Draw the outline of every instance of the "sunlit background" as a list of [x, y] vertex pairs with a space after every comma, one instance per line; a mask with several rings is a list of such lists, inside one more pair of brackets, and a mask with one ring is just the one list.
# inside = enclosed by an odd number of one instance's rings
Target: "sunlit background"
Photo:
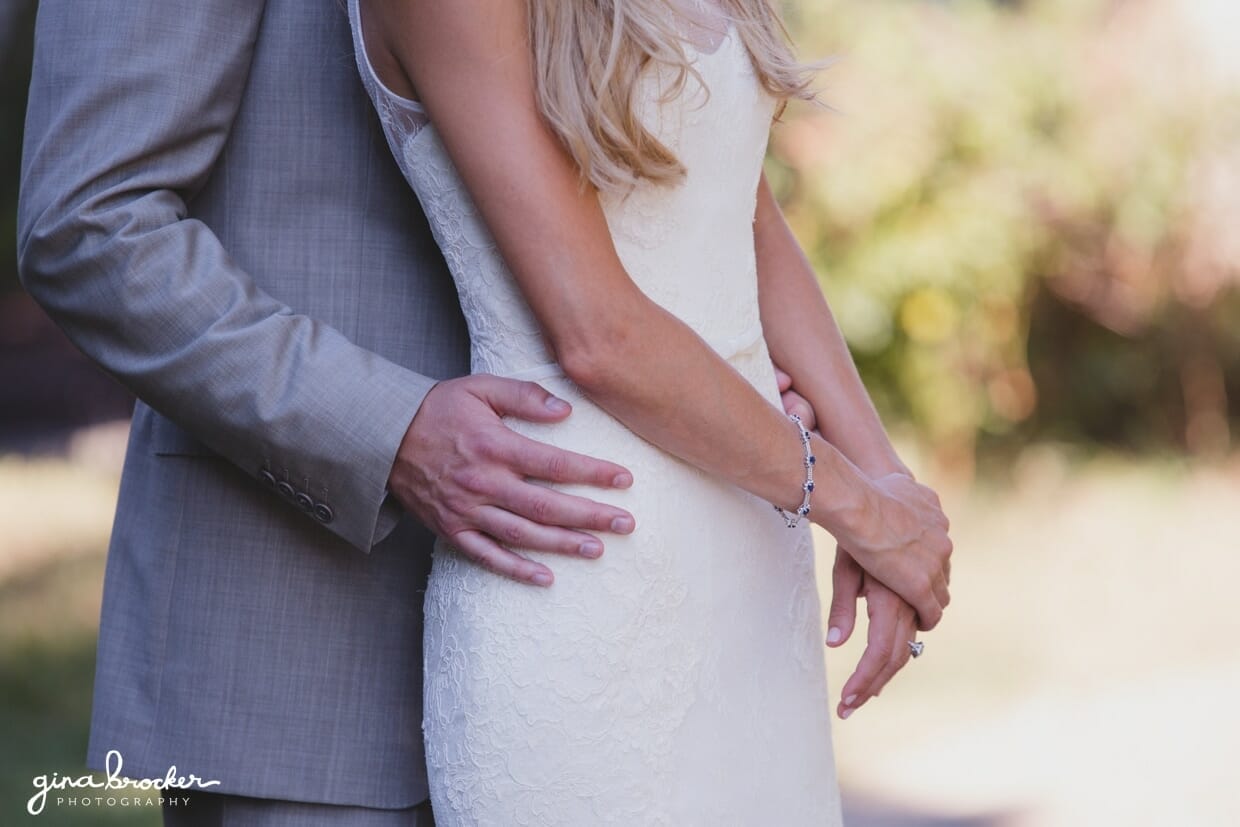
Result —
[[[954, 524], [953, 604], [942, 626], [926, 636], [927, 653], [834, 733], [850, 826], [1240, 825], [1240, 462], [1232, 432], [1240, 417], [1240, 10], [1231, 0], [1035, 0], [1003, 2], [801, 0], [788, 5], [788, 23], [804, 57], [836, 59], [821, 78], [823, 107], [793, 105], [773, 134], [769, 172], [887, 422], [915, 470], [942, 491]], [[124, 446], [128, 397], [72, 350], [20, 290], [15, 275], [13, 213], [34, 3], [0, 2], [0, 737], [0, 825], [21, 818], [34, 774], [82, 772], [103, 562]], [[156, 824], [153, 811], [52, 807], [39, 818], [48, 824]], [[831, 681], [837, 691], [861, 655], [860, 638], [828, 656]], [[830, 537], [820, 536], [822, 593], [829, 600]]]

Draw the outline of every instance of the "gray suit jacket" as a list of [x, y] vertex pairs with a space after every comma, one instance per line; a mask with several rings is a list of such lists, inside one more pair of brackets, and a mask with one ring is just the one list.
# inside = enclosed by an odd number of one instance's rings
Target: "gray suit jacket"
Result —
[[467, 341], [452, 285], [414, 199], [393, 163], [356, 73], [345, 7], [333, 0], [41, 0], [26, 139], [19, 221], [20, 272], [27, 288], [79, 346], [138, 395], [105, 580], [89, 760], [99, 768], [108, 749], [121, 751], [126, 775], [162, 777], [169, 766], [224, 783], [215, 790], [253, 796], [386, 807], [410, 806], [426, 798], [421, 725], [422, 599], [432, 537], [385, 498], [386, 479], [400, 440], [434, 379], [467, 371]]

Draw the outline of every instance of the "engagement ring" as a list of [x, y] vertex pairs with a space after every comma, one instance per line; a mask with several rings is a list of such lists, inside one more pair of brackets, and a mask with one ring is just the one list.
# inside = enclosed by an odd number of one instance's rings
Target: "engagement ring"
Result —
[[908, 644], [912, 658], [918, 658], [923, 652], [925, 647], [925, 643], [918, 641], [909, 641]]

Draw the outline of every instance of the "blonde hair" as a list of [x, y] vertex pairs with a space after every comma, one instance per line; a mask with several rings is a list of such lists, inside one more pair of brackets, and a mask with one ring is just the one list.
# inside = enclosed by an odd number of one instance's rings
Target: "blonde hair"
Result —
[[[577, 163], [583, 179], [601, 191], [623, 191], [642, 179], [666, 185], [680, 180], [686, 171], [676, 156], [642, 125], [635, 108], [640, 75], [653, 63], [673, 68], [675, 76], [665, 98], [679, 94], [689, 77], [697, 77], [677, 26], [676, 11], [671, 0], [528, 0], [529, 35], [533, 56], [537, 102], [543, 117]], [[814, 99], [809, 87], [813, 67], [796, 62], [782, 20], [768, 0], [719, 0], [719, 4], [745, 46], [759, 82], [783, 105], [791, 98]]]

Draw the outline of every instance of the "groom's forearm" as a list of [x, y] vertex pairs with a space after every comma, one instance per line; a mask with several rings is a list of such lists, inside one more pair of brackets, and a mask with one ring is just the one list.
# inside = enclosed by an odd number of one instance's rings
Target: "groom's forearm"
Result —
[[820, 433], [863, 472], [874, 478], [892, 473], [910, 473], [893, 447], [859, 375], [845, 341], [816, 280], [815, 273], [788, 226], [764, 176], [760, 181], [755, 218], [755, 239], [762, 323], [769, 349], [776, 364], [793, 378], [794, 388], [813, 407]]

